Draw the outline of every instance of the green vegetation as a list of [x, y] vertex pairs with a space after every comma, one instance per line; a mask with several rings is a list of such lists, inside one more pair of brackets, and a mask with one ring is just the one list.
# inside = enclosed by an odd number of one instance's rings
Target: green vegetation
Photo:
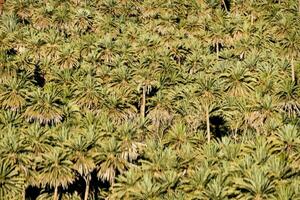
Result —
[[232, 199], [251, 200], [275, 199], [282, 200], [300, 199], [300, 125], [297, 120], [300, 115], [300, 3], [296, 0], [49, 0], [7, 0], [4, 4], [0, 3], [0, 134], [0, 200], [7, 200], [59, 200], [131, 199], [136, 200], [180, 199], [185, 200], [203, 199], [220, 200]]

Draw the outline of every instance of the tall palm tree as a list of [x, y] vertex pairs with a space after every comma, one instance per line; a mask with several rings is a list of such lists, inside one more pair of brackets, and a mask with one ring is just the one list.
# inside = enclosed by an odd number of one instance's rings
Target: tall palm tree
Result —
[[[145, 68], [139, 69], [141, 68], [136, 68], [134, 72], [134, 80], [136, 80], [138, 81], [137, 85], [138, 85], [137, 89], [142, 91], [141, 97], [140, 108], [140, 113], [142, 118], [144, 118], [146, 114], [146, 95], [150, 93], [154, 86], [155, 87], [157, 85], [157, 81], [155, 79], [154, 75], [151, 71], [151, 69], [149, 68]], [[152, 77], [151, 75], [152, 74]]]
[[222, 91], [222, 89], [220, 86], [220, 82], [219, 80], [207, 75], [200, 73], [196, 79], [196, 83], [194, 87], [195, 97], [194, 106], [199, 109], [201, 109], [201, 112], [205, 115], [206, 127], [207, 140], [209, 143], [211, 139], [210, 122], [210, 118], [211, 114], [212, 114], [220, 109], [219, 105]]
[[19, 177], [22, 178], [23, 182], [21, 186], [22, 186], [22, 191], [21, 193], [22, 199], [25, 199], [25, 191], [28, 184], [28, 180], [30, 175], [31, 165], [32, 160], [30, 157], [29, 150], [25, 147], [27, 147], [24, 141], [22, 140], [21, 135], [15, 133], [17, 132], [10, 130], [8, 130], [8, 135], [7, 133], [6, 137], [2, 138], [2, 142], [0, 143], [1, 151], [0, 151], [2, 156], [0, 158], [1, 162], [3, 162], [7, 164], [9, 164], [15, 169], [18, 174]]
[[296, 76], [294, 59], [295, 59], [299, 56], [300, 48], [300, 41], [299, 43], [300, 34], [298, 30], [293, 30], [289, 32], [288, 32], [287, 36], [281, 41], [281, 46], [282, 44], [283, 51], [288, 59], [290, 60], [291, 70], [291, 78], [294, 83], [296, 80]]
[[62, 149], [58, 147], [54, 147], [51, 151], [51, 152], [44, 153], [39, 159], [37, 165], [38, 181], [41, 185], [45, 186], [47, 185], [54, 188], [54, 192], [53, 197], [54, 200], [58, 200], [59, 198], [59, 189], [60, 187], [67, 188], [69, 184], [73, 182], [75, 177], [72, 168], [72, 163], [69, 158], [69, 155], [65, 153]]
[[72, 139], [71, 142], [66, 144], [70, 150], [71, 154], [70, 158], [74, 164], [73, 165], [73, 169], [74, 169], [84, 178], [86, 186], [85, 187], [84, 200], [88, 200], [90, 189], [91, 174], [96, 168], [95, 158], [97, 154], [96, 148], [97, 140], [98, 140], [97, 136], [92, 129], [88, 130], [87, 129], [86, 135], [79, 135]]

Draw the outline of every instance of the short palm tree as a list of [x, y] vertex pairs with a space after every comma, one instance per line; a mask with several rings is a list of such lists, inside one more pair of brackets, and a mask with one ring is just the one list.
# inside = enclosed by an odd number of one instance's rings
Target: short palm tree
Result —
[[1, 198], [6, 199], [20, 199], [21, 197], [22, 189], [24, 182], [23, 178], [19, 175], [18, 171], [13, 165], [6, 161], [1, 161], [0, 164], [0, 194]]
[[101, 179], [105, 181], [107, 181], [111, 184], [114, 184], [116, 175], [117, 173], [121, 173], [125, 171], [128, 166], [128, 164], [127, 160], [122, 157], [121, 144], [122, 143], [113, 137], [105, 141], [100, 144], [101, 145], [99, 149], [98, 154], [96, 158], [97, 170], [97, 176]]
[[26, 103], [26, 97], [27, 97], [26, 93], [28, 92], [26, 88], [30, 88], [30, 84], [26, 79], [26, 77], [21, 77], [19, 78], [15, 77], [13, 78], [8, 80], [4, 83], [0, 85], [2, 86], [0, 90], [1, 91], [0, 95], [1, 107], [5, 109], [9, 109], [14, 110], [12, 111], [18, 110], [24, 107]]
[[237, 66], [231, 67], [223, 74], [222, 73], [221, 77], [224, 81], [223, 85], [224, 83], [226, 86], [225, 91], [229, 94], [235, 96], [241, 96], [245, 97], [248, 94], [254, 89], [254, 85], [256, 81], [253, 75], [248, 69], [249, 68], [244, 68], [241, 63], [238, 63]]
[[277, 89], [277, 95], [280, 101], [278, 106], [280, 110], [283, 114], [284, 115], [291, 119], [295, 117], [299, 116], [300, 112], [300, 106], [298, 98], [299, 100], [300, 91], [299, 87], [295, 82], [288, 80], [283, 80], [279, 82], [279, 85]]
[[63, 114], [61, 106], [62, 102], [60, 96], [60, 91], [52, 85], [49, 85], [42, 89], [39, 88], [32, 92], [29, 96], [29, 104], [26, 109], [24, 113], [24, 117], [29, 121], [37, 121], [41, 123], [42, 124], [59, 123], [63, 118]]
[[245, 171], [243, 177], [235, 179], [234, 181], [234, 185], [236, 189], [238, 192], [237, 199], [252, 199], [256, 200], [269, 199], [274, 197], [275, 185], [276, 187], [274, 180], [268, 176], [268, 175], [262, 168], [258, 167], [253, 167], [253, 168], [247, 171]]
[[74, 95], [75, 103], [81, 107], [85, 108], [92, 109], [100, 108], [102, 103], [102, 89], [101, 85], [98, 80], [94, 78], [93, 78], [90, 74], [85, 77], [80, 77], [81, 80], [77, 80], [80, 84], [75, 87], [74, 90]]

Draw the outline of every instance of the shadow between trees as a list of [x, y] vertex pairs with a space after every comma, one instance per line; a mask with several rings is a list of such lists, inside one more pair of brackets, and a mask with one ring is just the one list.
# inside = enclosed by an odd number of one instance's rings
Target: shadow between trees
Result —
[[[99, 196], [99, 194], [103, 191], [108, 191], [110, 186], [109, 182], [100, 180], [97, 176], [97, 172], [95, 170], [92, 174], [92, 178], [90, 184], [90, 199], [96, 200], [100, 200], [104, 199]], [[60, 193], [59, 200], [62, 200], [62, 195], [60, 194], [68, 194], [72, 195], [76, 193], [77, 193], [82, 200], [84, 198], [85, 186], [85, 182], [83, 178], [81, 176], [77, 175], [74, 182], [72, 184], [68, 185], [68, 188], [66, 189], [60, 187], [59, 189]], [[26, 188], [26, 200], [36, 200], [40, 194], [47, 194], [52, 195], [54, 191], [54, 188], [47, 187], [43, 190], [36, 186], [30, 186]]]

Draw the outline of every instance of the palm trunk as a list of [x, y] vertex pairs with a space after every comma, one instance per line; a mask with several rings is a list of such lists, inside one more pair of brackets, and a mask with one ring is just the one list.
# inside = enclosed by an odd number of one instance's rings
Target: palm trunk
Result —
[[26, 188], [24, 183], [23, 187], [22, 196], [23, 200], [26, 200]]
[[5, 0], [0, 0], [0, 17], [2, 14], [3, 7], [4, 1]]
[[[292, 81], [295, 82], [295, 73], [294, 60], [292, 56], [291, 61], [291, 71], [292, 75], [291, 73], [292, 77]], [[299, 1], [300, 1], [300, 0], [299, 0]]]
[[251, 12], [251, 25], [253, 25], [254, 21], [254, 16]]
[[217, 59], [219, 59], [219, 42], [217, 42], [216, 47]]
[[54, 196], [53, 200], [58, 200], [58, 186], [55, 186], [54, 192]]
[[206, 119], [207, 133], [207, 140], [209, 144], [211, 139], [210, 128], [210, 124], [209, 113], [209, 109], [207, 105], [206, 110]]
[[[222, 4], [223, 4], [226, 12], [229, 12], [228, 8], [227, 8], [225, 0], [222, 0]], [[299, 0], [299, 1], [300, 1], [300, 0]]]
[[88, 175], [85, 179], [86, 185], [84, 197], [84, 200], [88, 200], [89, 193], [90, 183], [90, 178], [91, 180], [90, 175]]
[[146, 86], [143, 86], [142, 89], [142, 99], [140, 111], [142, 119], [146, 118], [145, 117], [145, 112], [146, 98]]

